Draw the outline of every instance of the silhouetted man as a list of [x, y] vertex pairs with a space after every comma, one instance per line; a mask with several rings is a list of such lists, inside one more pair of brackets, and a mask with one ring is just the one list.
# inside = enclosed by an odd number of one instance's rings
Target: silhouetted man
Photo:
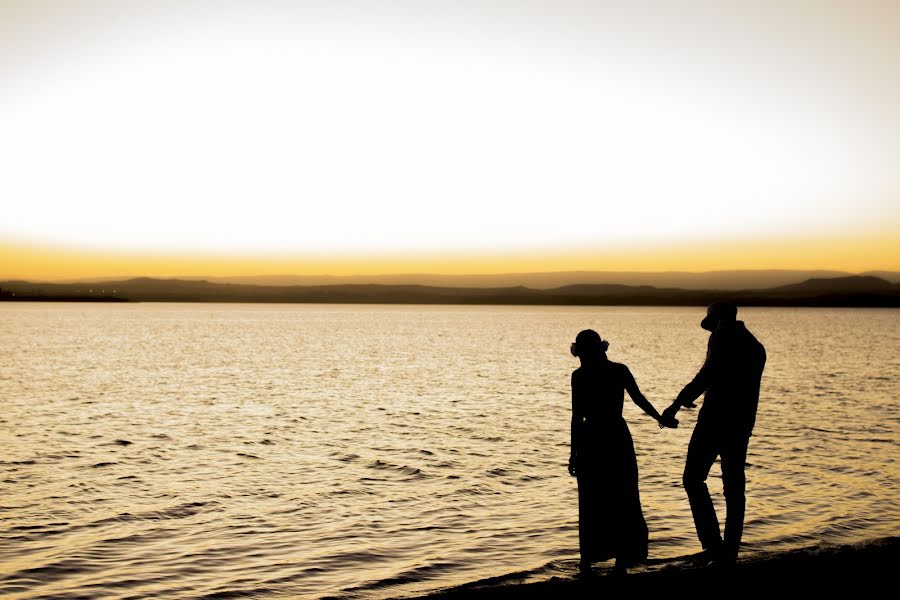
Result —
[[[689, 445], [683, 477], [683, 483], [689, 499], [697, 533], [706, 557], [711, 562], [730, 564], [736, 560], [742, 533], [745, 508], [745, 467], [748, 444], [755, 423], [761, 378], [766, 359], [765, 349], [737, 318], [737, 306], [724, 302], [717, 302], [709, 306], [701, 327], [711, 332], [705, 363], [691, 382], [684, 387], [673, 404], [663, 413], [665, 418], [673, 418], [680, 407], [695, 407], [693, 403], [702, 393], [706, 393]], [[722, 479], [726, 504], [726, 520], [723, 542], [716, 514], [706, 483], [707, 476], [717, 456], [721, 458]]]

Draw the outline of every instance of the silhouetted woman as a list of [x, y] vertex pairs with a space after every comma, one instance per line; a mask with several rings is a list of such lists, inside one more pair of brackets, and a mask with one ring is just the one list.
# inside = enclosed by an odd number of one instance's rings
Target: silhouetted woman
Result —
[[[622, 415], [625, 390], [642, 410], [660, 423], [661, 416], [640, 391], [631, 373], [625, 365], [612, 362], [605, 356], [608, 345], [594, 330], [580, 331], [570, 351], [581, 360], [581, 367], [572, 372], [572, 391], [571, 454], [568, 473], [577, 477], [579, 500], [579, 536], [582, 570], [589, 573], [591, 562], [616, 558], [615, 569], [621, 573], [629, 566], [647, 559], [648, 531], [642, 512], [638, 486], [638, 471], [632, 437]], [[665, 424], [673, 427], [678, 423], [674, 420]]]

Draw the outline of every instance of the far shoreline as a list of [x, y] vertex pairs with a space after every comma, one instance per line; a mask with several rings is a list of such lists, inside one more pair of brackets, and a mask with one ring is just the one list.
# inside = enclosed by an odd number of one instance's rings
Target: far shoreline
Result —
[[[264, 300], [238, 299], [169, 299], [137, 300], [128, 298], [54, 297], [16, 297], [0, 297], [0, 303], [45, 304], [59, 303], [64, 304], [174, 304], [285, 305], [335, 305], [358, 306], [456, 306], [537, 307], [630, 308], [705, 308], [710, 302], [681, 303], [668, 302], [635, 302], [631, 303], [598, 301], [592, 302], [512, 302], [470, 301], [386, 300]], [[872, 303], [831, 301], [823, 302], [756, 302], [738, 301], [739, 306], [743, 308], [836, 308], [859, 309], [900, 309], [900, 300], [893, 302]]]
[[547, 289], [518, 286], [480, 288], [431, 286], [415, 284], [374, 284], [298, 285], [286, 286], [222, 283], [199, 280], [138, 278], [113, 282], [53, 284], [22, 281], [0, 281], [0, 301], [53, 302], [153, 302], [319, 304], [379, 304], [559, 306], [706, 306], [717, 300], [729, 300], [741, 306], [798, 307], [900, 308], [900, 284], [872, 276], [852, 276], [822, 279], [810, 279], [799, 283], [764, 289], [729, 290], [668, 288], [645, 285], [603, 284], [577, 284]]
[[[367, 301], [315, 300], [299, 301], [285, 300], [134, 300], [127, 298], [55, 298], [51, 297], [31, 298], [0, 298], [0, 303], [42, 304], [218, 304], [272, 306], [325, 306], [329, 305], [352, 306], [473, 306], [523, 308], [531, 307], [564, 308], [704, 308], [708, 303], [680, 303], [630, 303], [584, 302], [580, 303], [524, 302], [452, 302], [404, 301]], [[738, 304], [743, 308], [831, 308], [900, 310], [900, 303], [892, 304], [838, 303], [750, 303], [742, 302]]]

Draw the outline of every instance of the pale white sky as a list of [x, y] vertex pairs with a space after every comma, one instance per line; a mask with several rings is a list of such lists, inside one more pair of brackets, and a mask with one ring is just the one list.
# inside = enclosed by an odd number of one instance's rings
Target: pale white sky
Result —
[[900, 225], [900, 2], [593, 2], [557, 1], [353, 2], [44, 2], [4, 0], [0, 13], [0, 238], [101, 248], [310, 253], [560, 248], [816, 234]]

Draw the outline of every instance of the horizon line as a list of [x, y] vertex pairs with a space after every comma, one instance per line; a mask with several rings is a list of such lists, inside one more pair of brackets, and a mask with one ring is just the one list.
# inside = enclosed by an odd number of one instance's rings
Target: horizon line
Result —
[[68, 281], [91, 279], [110, 279], [133, 276], [207, 278], [298, 277], [340, 278], [367, 277], [460, 277], [527, 276], [564, 273], [679, 274], [692, 275], [723, 272], [747, 272], [827, 271], [849, 273], [864, 273], [876, 271], [900, 272], [900, 237], [895, 226], [876, 233], [794, 239], [708, 240], [682, 244], [648, 244], [614, 247], [500, 250], [480, 252], [464, 251], [439, 253], [419, 252], [328, 255], [324, 254], [302, 255], [287, 252], [269, 255], [160, 251], [99, 250], [0, 238], [0, 262], [4, 278]]
[[483, 273], [472, 272], [452, 273], [444, 273], [436, 271], [390, 271], [370, 273], [361, 272], [344, 274], [330, 273], [277, 272], [267, 273], [263, 272], [252, 274], [215, 275], [210, 274], [198, 275], [183, 273], [161, 274], [127, 274], [48, 278], [0, 274], [0, 280], [9, 281], [25, 281], [37, 283], [71, 283], [97, 281], [123, 281], [137, 279], [148, 279], [163, 280], [167, 279], [196, 281], [201, 280], [231, 279], [282, 278], [323, 278], [343, 279], [399, 277], [477, 278], [554, 275], [674, 275], [759, 274], [832, 273], [841, 275], [864, 276], [876, 273], [892, 273], [900, 274], [900, 269], [879, 269], [851, 270], [836, 268], [766, 268], [707, 269], [699, 270], [677, 269], [575, 269], [500, 271]]

